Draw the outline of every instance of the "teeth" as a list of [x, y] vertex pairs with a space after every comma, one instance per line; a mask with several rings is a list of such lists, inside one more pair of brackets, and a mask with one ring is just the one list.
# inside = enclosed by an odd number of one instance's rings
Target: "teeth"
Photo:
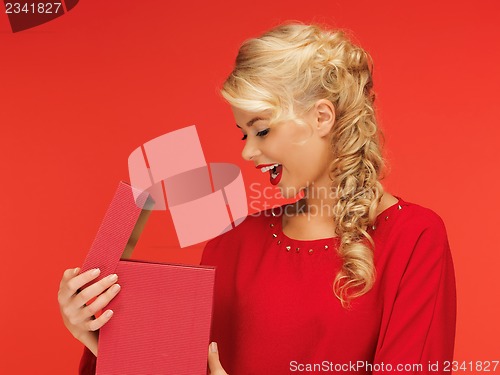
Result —
[[271, 175], [272, 179], [275, 179], [278, 175], [278, 173], [274, 174], [273, 172]]
[[266, 173], [267, 172], [275, 167], [277, 167], [279, 164], [278, 163], [276, 164], [261, 168], [262, 173]]

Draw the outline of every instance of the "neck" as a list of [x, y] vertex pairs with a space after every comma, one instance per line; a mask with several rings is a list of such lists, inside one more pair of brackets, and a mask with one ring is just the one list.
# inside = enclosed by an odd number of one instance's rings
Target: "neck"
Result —
[[[307, 215], [312, 220], [330, 221], [333, 216], [333, 206], [338, 202], [334, 192], [331, 191], [330, 187], [323, 186], [321, 187], [308, 187], [304, 192], [304, 197], [299, 200], [296, 204], [297, 210], [297, 214]], [[396, 204], [399, 200], [387, 192], [384, 192], [380, 198], [376, 213], [377, 215], [390, 206]]]
[[304, 190], [304, 196], [296, 203], [296, 211], [297, 215], [306, 215], [310, 221], [326, 221], [331, 222], [331, 218], [333, 217], [333, 207], [336, 201], [336, 198], [329, 184], [321, 185], [316, 184], [308, 187]]
[[304, 197], [295, 203], [292, 210], [288, 211], [287, 215], [283, 216], [282, 223], [283, 229], [288, 236], [292, 238], [307, 240], [321, 238], [327, 238], [336, 236], [335, 229], [333, 222], [333, 206], [335, 202], [328, 190], [324, 188], [319, 189], [317, 185], [314, 187], [310, 186], [304, 192]]

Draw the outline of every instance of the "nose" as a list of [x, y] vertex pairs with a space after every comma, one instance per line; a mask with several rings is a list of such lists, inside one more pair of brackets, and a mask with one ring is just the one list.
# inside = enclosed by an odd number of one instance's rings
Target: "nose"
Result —
[[250, 161], [261, 154], [260, 150], [255, 143], [255, 139], [249, 137], [246, 141], [245, 145], [242, 151], [242, 156], [244, 160]]

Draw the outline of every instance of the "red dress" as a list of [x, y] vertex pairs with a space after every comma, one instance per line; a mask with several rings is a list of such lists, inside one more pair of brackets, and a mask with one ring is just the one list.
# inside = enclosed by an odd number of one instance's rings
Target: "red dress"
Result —
[[[211, 341], [217, 341], [223, 367], [230, 375], [261, 374], [277, 375], [297, 372], [379, 374], [395, 371], [411, 374], [444, 374], [443, 366], [453, 359], [456, 315], [456, 297], [453, 265], [445, 227], [441, 218], [431, 210], [398, 198], [399, 202], [380, 213], [374, 227], [369, 229], [375, 244], [375, 262], [377, 278], [373, 288], [366, 294], [354, 300], [350, 309], [343, 308], [333, 293], [332, 284], [341, 262], [335, 250], [338, 245], [338, 237], [304, 241], [289, 238], [281, 231], [281, 220], [285, 206], [250, 216], [236, 228], [208, 242], [203, 253], [202, 264], [217, 266]], [[92, 374], [93, 357], [88, 350], [82, 359], [81, 366], [89, 368], [81, 374]]]

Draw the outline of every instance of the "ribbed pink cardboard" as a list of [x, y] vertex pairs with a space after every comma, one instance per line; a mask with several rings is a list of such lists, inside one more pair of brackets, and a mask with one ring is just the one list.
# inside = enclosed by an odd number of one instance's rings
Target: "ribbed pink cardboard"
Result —
[[215, 269], [211, 267], [156, 263], [119, 258], [124, 254], [127, 259], [137, 240], [149, 213], [148, 209], [150, 204], [147, 195], [142, 195], [135, 201], [133, 187], [121, 181], [109, 207], [82, 268], [82, 272], [97, 267], [101, 269], [100, 279], [112, 273], [118, 273], [121, 290], [108, 306], [114, 313], [112, 319], [100, 330], [97, 365], [97, 375], [139, 375], [152, 374], [205, 375], [207, 371], [207, 357], [212, 310]]

